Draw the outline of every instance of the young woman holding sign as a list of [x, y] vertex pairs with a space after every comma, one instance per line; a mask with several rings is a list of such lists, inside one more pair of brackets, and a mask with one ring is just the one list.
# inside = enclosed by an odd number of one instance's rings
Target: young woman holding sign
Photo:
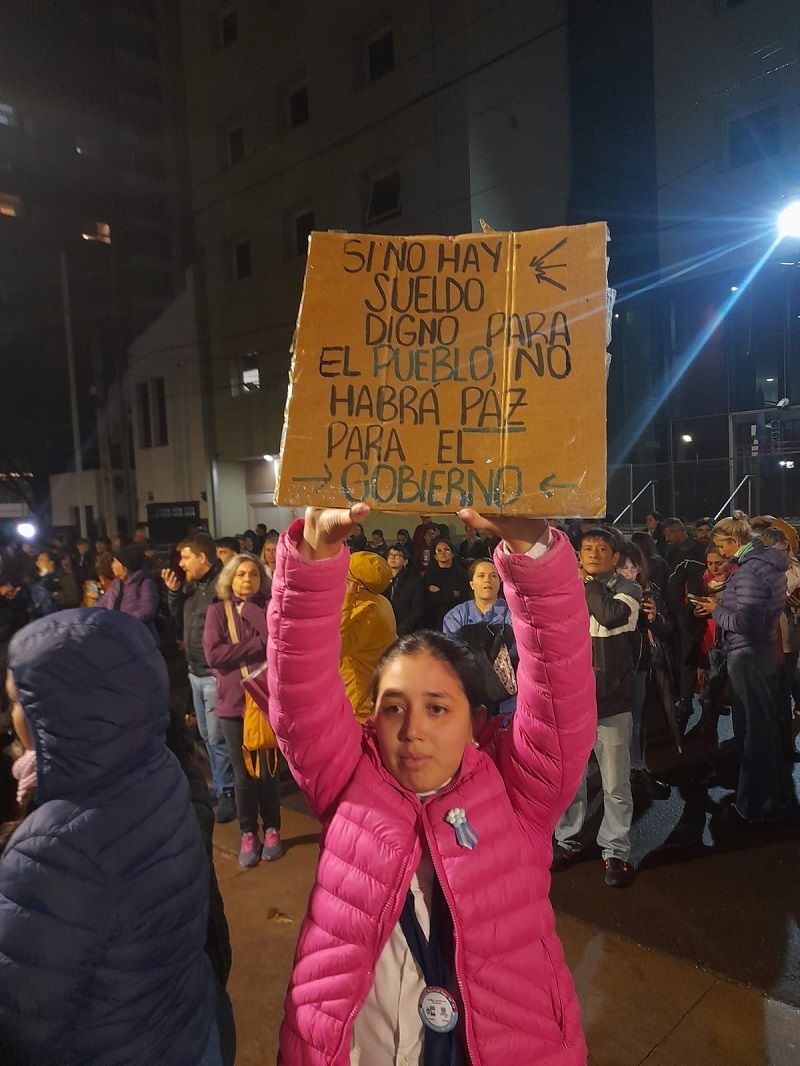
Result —
[[520, 659], [518, 708], [507, 731], [485, 723], [484, 698], [469, 650], [441, 633], [424, 631], [399, 639], [380, 659], [373, 681], [373, 715], [364, 727], [355, 721], [339, 675], [339, 628], [349, 557], [342, 544], [369, 508], [358, 503], [349, 510], [310, 510], [281, 537], [268, 617], [271, 721], [296, 778], [323, 824], [323, 843], [317, 874], [299, 941], [281, 1036], [281, 1061], [288, 1066], [388, 1066], [403, 1057], [410, 1063], [476, 1066], [545, 1061], [551, 1066], [580, 1066], [587, 1061], [577, 999], [558, 939], [548, 896], [552, 830], [579, 782], [597, 730], [587, 608], [567, 536], [539, 520], [511, 517], [483, 518], [471, 509], [459, 512], [463, 521], [504, 539], [495, 556], [514, 620]]

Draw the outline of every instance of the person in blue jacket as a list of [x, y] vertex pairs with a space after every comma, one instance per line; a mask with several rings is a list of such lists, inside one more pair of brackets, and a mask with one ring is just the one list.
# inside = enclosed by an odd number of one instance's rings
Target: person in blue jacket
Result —
[[15, 635], [10, 645], [8, 687], [14, 718], [26, 722], [37, 754], [34, 808], [15, 829], [0, 858], [0, 1060], [9, 1066], [156, 1066], [222, 1066], [217, 1019], [218, 989], [205, 946], [209, 903], [208, 861], [184, 774], [165, 742], [169, 685], [165, 664], [151, 635], [141, 623], [121, 612], [76, 608], [34, 622]]

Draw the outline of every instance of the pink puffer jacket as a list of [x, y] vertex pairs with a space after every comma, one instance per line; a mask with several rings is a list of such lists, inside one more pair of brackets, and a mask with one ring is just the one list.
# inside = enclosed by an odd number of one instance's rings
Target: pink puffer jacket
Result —
[[[456, 973], [463, 998], [470, 1066], [582, 1066], [587, 1058], [573, 982], [565, 964], [548, 897], [552, 830], [577, 790], [596, 732], [595, 692], [587, 607], [568, 538], [555, 530], [552, 550], [538, 560], [497, 551], [495, 558], [512, 611], [520, 660], [517, 710], [509, 730], [495, 735], [486, 748], [466, 747], [460, 771], [447, 787], [423, 804], [383, 769], [372, 730], [355, 721], [338, 672], [340, 611], [349, 557], [345, 548], [335, 559], [311, 563], [297, 553], [303, 525], [298, 521], [280, 539], [269, 614], [270, 717], [285, 756], [323, 826], [320, 861], [298, 945], [280, 1038], [282, 1066], [348, 1066], [354, 1021], [372, 985], [376, 962], [399, 916], [425, 837], [454, 920]], [[452, 807], [463, 807], [479, 838], [476, 850], [461, 849], [445, 816]]]

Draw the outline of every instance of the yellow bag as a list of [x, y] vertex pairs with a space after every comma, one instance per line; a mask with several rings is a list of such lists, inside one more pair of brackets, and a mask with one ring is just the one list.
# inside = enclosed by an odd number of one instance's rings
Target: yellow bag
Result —
[[[278, 768], [278, 748], [277, 741], [266, 712], [258, 703], [251, 693], [245, 688], [244, 693], [243, 738], [243, 752], [245, 764], [250, 775], [256, 779], [259, 775], [259, 752], [265, 752], [266, 765], [270, 776], [274, 776]], [[239, 643], [231, 603], [225, 600], [225, 608], [231, 644]], [[249, 673], [245, 664], [241, 664], [240, 669], [243, 679], [249, 678]]]

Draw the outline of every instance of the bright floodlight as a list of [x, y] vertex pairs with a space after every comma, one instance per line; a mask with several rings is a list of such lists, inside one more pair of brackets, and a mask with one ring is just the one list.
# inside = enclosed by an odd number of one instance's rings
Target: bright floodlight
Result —
[[684, 434], [681, 436], [681, 440], [685, 443], [690, 443], [693, 441], [693, 437], [689, 434]]
[[30, 523], [24, 522], [17, 525], [17, 533], [22, 537], [26, 539], [31, 539], [35, 536], [36, 532], [35, 526]]
[[800, 238], [800, 201], [793, 201], [779, 214], [777, 222], [778, 233], [780, 238]]
[[267, 462], [271, 462], [274, 461], [274, 457], [270, 454], [263, 454], [262, 459]]

